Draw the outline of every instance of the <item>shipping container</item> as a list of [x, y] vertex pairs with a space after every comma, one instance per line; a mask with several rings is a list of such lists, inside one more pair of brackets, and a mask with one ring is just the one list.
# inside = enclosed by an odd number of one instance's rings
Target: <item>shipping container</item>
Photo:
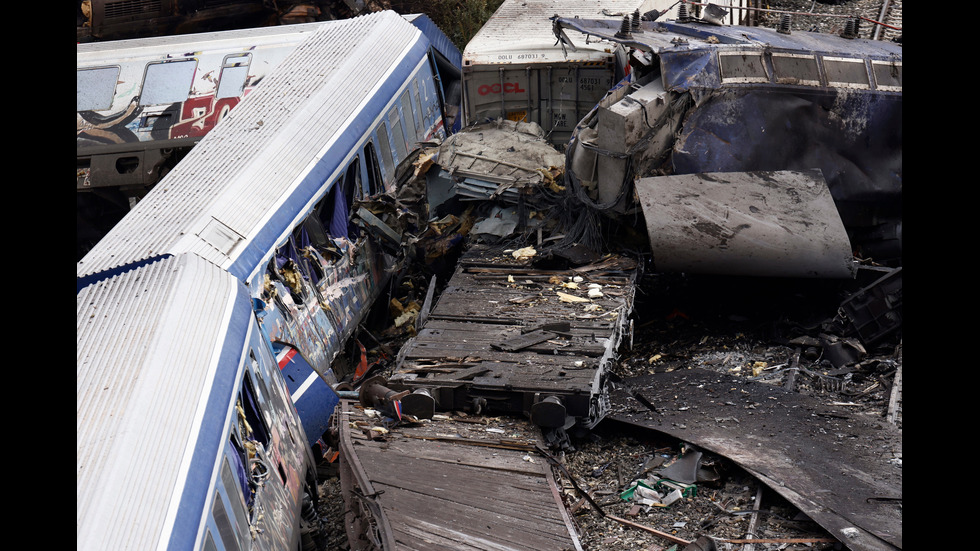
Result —
[[577, 40], [573, 49], [564, 48], [557, 43], [552, 24], [552, 17], [602, 18], [606, 14], [630, 16], [637, 12], [642, 14], [662, 3], [651, 0], [615, 0], [599, 3], [589, 0], [506, 0], [464, 49], [462, 65], [464, 124], [471, 125], [500, 118], [537, 123], [543, 128], [550, 143], [560, 145], [566, 143], [579, 120], [589, 112], [612, 86], [625, 76], [624, 68], [628, 67], [625, 50], [618, 43], [602, 40]]

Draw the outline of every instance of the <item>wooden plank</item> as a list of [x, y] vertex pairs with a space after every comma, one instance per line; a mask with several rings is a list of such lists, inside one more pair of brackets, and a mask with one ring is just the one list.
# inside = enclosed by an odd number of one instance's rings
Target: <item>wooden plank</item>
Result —
[[[536, 452], [465, 445], [461, 443], [423, 440], [427, 436], [459, 433], [469, 435], [468, 440], [492, 443], [499, 435], [487, 432], [482, 428], [442, 419], [416, 425], [395, 426], [381, 439], [367, 439], [354, 425], [369, 421], [363, 411], [350, 407], [351, 401], [342, 401], [343, 421], [338, 424], [342, 441], [355, 443], [345, 447], [347, 465], [354, 465], [364, 476], [373, 492], [373, 498], [397, 544], [394, 549], [442, 550], [507, 550], [550, 551], [560, 549], [581, 550], [581, 545], [569, 522], [548, 465]], [[540, 436], [540, 431], [523, 421], [503, 423], [508, 431]]]

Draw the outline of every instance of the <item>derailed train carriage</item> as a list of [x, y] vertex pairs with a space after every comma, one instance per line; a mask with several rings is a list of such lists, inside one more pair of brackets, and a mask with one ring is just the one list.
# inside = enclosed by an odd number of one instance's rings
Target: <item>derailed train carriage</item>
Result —
[[[308, 473], [317, 439], [328, 429], [329, 414], [338, 399], [331, 387], [340, 377], [331, 367], [400, 262], [398, 251], [381, 247], [357, 221], [379, 223], [360, 202], [395, 192], [397, 172], [420, 142], [446, 135], [441, 83], [453, 78], [451, 43], [392, 11], [324, 24], [284, 60], [77, 264], [78, 340], [78, 548], [96, 549], [164, 547], [176, 549], [293, 548], [299, 540], [303, 490], [316, 482]], [[248, 400], [241, 398], [250, 432], [269, 429], [265, 452], [245, 451], [245, 471], [280, 489], [275, 506], [250, 501], [246, 481], [224, 480], [238, 478], [233, 431], [244, 448], [249, 437], [233, 424], [240, 414], [232, 393], [248, 379], [261, 388], [260, 375], [271, 390], [255, 389], [256, 416], [248, 417]], [[151, 410], [168, 437], [152, 439], [154, 459], [137, 463], [153, 469], [162, 442], [177, 459], [166, 475], [110, 467], [131, 463], [150, 431], [132, 432], [142, 412]], [[131, 536], [116, 514], [121, 505], [105, 489], [138, 485], [155, 485], [154, 498], [122, 504], [144, 532]], [[124, 406], [132, 401], [134, 384], [139, 388], [140, 410], [88, 410], [110, 394]], [[112, 354], [142, 354], [146, 367], [130, 362], [131, 373], [117, 366]], [[159, 414], [179, 402], [172, 392], [180, 393], [180, 405], [196, 404], [196, 416]], [[238, 507], [231, 483], [237, 483], [253, 509]], [[117, 340], [88, 340], [95, 333]], [[144, 376], [156, 382], [142, 388]], [[143, 526], [150, 516], [160, 523]]]
[[718, 6], [709, 5], [702, 18], [686, 16], [664, 21], [643, 20], [639, 13], [619, 19], [553, 18], [555, 35], [566, 49], [574, 49], [577, 37], [601, 38], [629, 48], [632, 74], [617, 86], [578, 125], [566, 151], [566, 181], [580, 199], [592, 208], [618, 214], [643, 213], [655, 264], [659, 270], [744, 275], [847, 278], [855, 276], [855, 256], [891, 266], [901, 266], [902, 190], [902, 45], [856, 38], [853, 33], [831, 34], [790, 31], [787, 20], [778, 29], [719, 25]]
[[317, 525], [315, 460], [272, 349], [256, 319], [244, 283], [194, 254], [167, 257], [86, 287], [77, 294], [76, 538], [78, 549], [312, 549]]
[[[278, 66], [280, 62], [325, 23], [308, 23], [237, 30], [79, 44], [76, 53], [76, 179], [78, 260], [116, 223], [217, 124]], [[435, 74], [447, 87], [459, 82], [459, 53], [426, 15], [405, 15], [435, 46], [432, 52]], [[454, 126], [459, 99], [445, 105], [448, 127]], [[436, 84], [421, 92], [434, 97]]]

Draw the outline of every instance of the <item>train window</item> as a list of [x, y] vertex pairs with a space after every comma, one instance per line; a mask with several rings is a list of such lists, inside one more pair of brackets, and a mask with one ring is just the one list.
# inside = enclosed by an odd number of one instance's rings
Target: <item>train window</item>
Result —
[[148, 105], [181, 102], [185, 101], [190, 91], [197, 64], [195, 59], [149, 64], [146, 69], [140, 99], [140, 105]]
[[816, 58], [811, 54], [807, 55], [783, 53], [772, 53], [773, 69], [777, 83], [816, 86], [820, 86], [820, 78]]
[[358, 231], [358, 226], [348, 220], [350, 219], [349, 213], [354, 204], [354, 200], [362, 198], [363, 194], [360, 172], [359, 159], [355, 158], [348, 167], [344, 181], [343, 192], [346, 203], [345, 217], [348, 221], [348, 236], [356, 236]]
[[344, 196], [347, 201], [348, 206], [353, 205], [354, 198], [361, 198], [362, 194], [357, 192], [361, 189], [361, 182], [359, 162], [356, 157], [348, 167], [346, 173], [344, 180]]
[[245, 548], [244, 532], [248, 522], [243, 492], [242, 487], [233, 474], [227, 456], [223, 462], [221, 475], [222, 479], [222, 483], [228, 495], [231, 506], [235, 519], [235, 533], [241, 545]]
[[251, 57], [249, 53], [244, 55], [237, 55], [227, 56], [223, 62], [215, 99], [220, 99], [234, 97], [240, 97], [244, 90], [246, 84]]
[[735, 52], [719, 52], [719, 61], [722, 83], [762, 83], [769, 82], [769, 75], [763, 58], [762, 53], [733, 51]]
[[823, 58], [825, 71], [827, 76], [828, 85], [849, 88], [859, 88], [866, 89], [870, 88], [870, 79], [864, 59], [854, 59], [830, 57]]
[[383, 163], [384, 161], [384, 169], [387, 174], [392, 174], [393, 168], [393, 162], [387, 130], [384, 122], [382, 122], [378, 129], [378, 146], [381, 152]]
[[[401, 98], [402, 110], [404, 114], [406, 126], [406, 136], [407, 134], [409, 144], [414, 144], [420, 139], [419, 134], [419, 130], [415, 115], [414, 117], [411, 101], [410, 92], [406, 89]], [[414, 139], [411, 138], [414, 133]]]
[[369, 141], [366, 145], [364, 150], [369, 189], [369, 194], [373, 196], [379, 194], [384, 191], [383, 181], [377, 156], [373, 143]]
[[76, 70], [76, 99], [77, 111], [100, 110], [105, 110], [111, 107], [120, 67], [108, 67]]
[[413, 79], [413, 92], [418, 113], [418, 122], [417, 120], [419, 140], [423, 140], [426, 138], [427, 123], [420, 96], [420, 91], [417, 79]]
[[389, 113], [388, 117], [392, 133], [391, 138], [395, 147], [398, 163], [407, 157], [406, 143], [406, 139], [397, 107], [393, 107]]
[[217, 551], [217, 548], [214, 542], [213, 537], [209, 529], [206, 535], [204, 543], [201, 551]]
[[325, 228], [330, 237], [337, 238], [347, 238], [348, 234], [347, 230], [348, 208], [342, 190], [344, 178], [342, 174], [331, 186], [329, 191], [317, 210], [322, 227]]
[[878, 90], [893, 91], [902, 91], [902, 63], [894, 61], [884, 61], [872, 60], [872, 68]]
[[221, 497], [216, 489], [212, 509], [212, 515], [218, 530], [219, 535], [226, 550], [231, 551], [239, 550], [240, 546], [235, 534], [234, 528], [228, 516]]
[[251, 432], [247, 429], [241, 431], [246, 437], [250, 436], [266, 447], [269, 442], [269, 436], [266, 424], [260, 413], [261, 409], [260, 402], [254, 387], [250, 374], [246, 371], [242, 389], [240, 396], [241, 405], [244, 416], [243, 420], [247, 425]]

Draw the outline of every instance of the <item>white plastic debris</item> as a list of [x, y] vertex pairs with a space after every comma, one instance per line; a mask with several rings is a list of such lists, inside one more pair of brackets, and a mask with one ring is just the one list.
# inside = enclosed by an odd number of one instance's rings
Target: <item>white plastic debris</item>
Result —
[[670, 505], [679, 500], [683, 497], [681, 491], [675, 488], [674, 490], [665, 496], [661, 501], [665, 505]]
[[594, 288], [590, 288], [588, 291], [588, 296], [591, 298], [599, 298], [603, 296], [603, 294], [600, 289]]
[[536, 250], [532, 247], [526, 247], [514, 251], [512, 254], [514, 258], [519, 260], [524, 259], [530, 258], [536, 255]]

